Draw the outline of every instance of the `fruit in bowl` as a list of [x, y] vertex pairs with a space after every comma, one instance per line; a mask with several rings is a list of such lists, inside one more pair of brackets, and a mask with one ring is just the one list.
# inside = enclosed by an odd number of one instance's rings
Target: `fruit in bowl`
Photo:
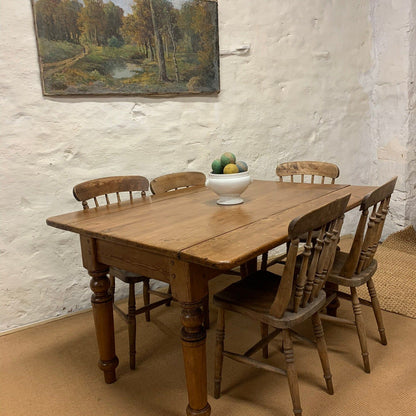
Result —
[[248, 186], [252, 181], [248, 171], [248, 167], [246, 163], [241, 161], [236, 161], [235, 155], [230, 152], [225, 152], [220, 158], [216, 159], [212, 162], [212, 172], [208, 174], [206, 186], [213, 190], [220, 198], [217, 200], [217, 204], [222, 205], [233, 205], [240, 204], [244, 202], [240, 195], [245, 191]]
[[231, 164], [235, 164], [236, 160], [236, 158], [234, 154], [230, 152], [224, 152], [226, 153], [222, 154], [220, 159], [222, 167], [224, 168], [226, 165]]
[[212, 173], [219, 174], [223, 173], [223, 167], [220, 159], [215, 159], [212, 163], [211, 168], [212, 166]]
[[248, 167], [246, 163], [242, 161], [238, 161], [237, 160], [236, 165], [238, 168], [239, 172], [241, 172], [248, 171]]
[[235, 155], [230, 152], [226, 152], [221, 155], [221, 157], [214, 160], [211, 165], [212, 173], [217, 174], [231, 174], [248, 171], [248, 165], [243, 161], [237, 161]]
[[239, 173], [239, 169], [237, 165], [232, 163], [229, 163], [224, 167], [223, 172], [225, 174], [230, 174]]

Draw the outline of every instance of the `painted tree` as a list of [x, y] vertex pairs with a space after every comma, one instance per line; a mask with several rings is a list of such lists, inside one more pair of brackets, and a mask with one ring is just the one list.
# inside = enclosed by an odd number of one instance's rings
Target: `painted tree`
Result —
[[123, 9], [117, 6], [111, 1], [108, 3], [104, 4], [105, 24], [105, 35], [107, 42], [110, 38], [114, 37], [118, 39], [122, 38], [120, 31], [122, 25], [122, 21], [124, 12]]
[[[167, 75], [163, 38], [165, 22], [167, 21], [167, 16], [172, 8], [172, 4], [166, 0], [135, 0], [132, 9], [132, 15], [124, 19], [123, 30], [123, 34], [130, 36], [128, 37], [137, 43], [155, 45], [156, 56], [159, 72], [159, 81], [164, 82], [170, 81]], [[149, 36], [152, 38], [151, 42]]]
[[103, 0], [84, 0], [85, 7], [81, 10], [80, 17], [78, 22], [83, 35], [86, 41], [92, 44], [97, 45], [101, 45], [105, 44], [106, 40], [106, 18], [104, 10], [104, 5]]
[[179, 16], [178, 25], [183, 35], [183, 40], [182, 44], [185, 51], [190, 52], [197, 52], [199, 45], [199, 38], [197, 34], [192, 28], [192, 24], [197, 3], [198, 2], [194, 0], [190, 0], [182, 5]]
[[216, 5], [214, 2], [210, 2], [198, 0], [192, 0], [185, 3], [182, 7], [178, 24], [184, 36], [184, 40], [183, 44], [186, 50], [197, 53], [198, 61], [198, 67], [196, 68], [195, 75], [201, 85], [211, 84], [214, 88], [218, 82], [217, 76], [218, 70], [218, 58], [217, 51], [218, 37], [217, 39]]
[[50, 40], [60, 40], [57, 32], [56, 17], [55, 9], [59, 6], [60, 0], [39, 0], [34, 4], [34, 8], [37, 28], [37, 32], [39, 37], [44, 38]]
[[34, 5], [35, 16], [38, 35], [39, 37], [54, 41], [67, 41], [75, 43], [79, 43], [80, 32], [77, 23], [80, 12], [82, 8], [82, 4], [75, 0], [39, 0]]
[[166, 34], [166, 51], [168, 52], [169, 48], [168, 47], [170, 42], [172, 45], [172, 58], [175, 70], [175, 76], [176, 82], [179, 82], [180, 78], [179, 70], [177, 60], [177, 54], [178, 42], [181, 38], [181, 32], [178, 26], [179, 11], [176, 9], [169, 3], [168, 7], [166, 8], [166, 12], [163, 19], [163, 29]]
[[79, 43], [80, 33], [81, 33], [78, 26], [78, 19], [82, 8], [82, 4], [77, 1], [71, 0], [62, 0], [56, 10], [56, 22], [59, 27], [60, 34], [63, 39], [74, 43]]
[[166, 66], [164, 52], [162, 37], [160, 21], [164, 10], [163, 5], [163, 0], [149, 0], [151, 14], [154, 33], [156, 49], [157, 58], [159, 70], [159, 81], [165, 82], [169, 80], [167, 76]]
[[149, 0], [135, 0], [132, 6], [132, 14], [128, 15], [123, 18], [123, 25], [121, 29], [121, 32], [124, 38], [126, 38], [131, 42], [144, 47], [146, 58], [155, 59], [154, 46], [154, 34], [150, 8]]
[[198, 37], [198, 52], [197, 52], [199, 64], [199, 71], [206, 81], [213, 80], [216, 75], [215, 67], [216, 65], [216, 48], [215, 46], [218, 40], [217, 37], [216, 22], [212, 21], [215, 17], [212, 12], [212, 3], [198, 1], [195, 6], [193, 18], [191, 25], [191, 28]]

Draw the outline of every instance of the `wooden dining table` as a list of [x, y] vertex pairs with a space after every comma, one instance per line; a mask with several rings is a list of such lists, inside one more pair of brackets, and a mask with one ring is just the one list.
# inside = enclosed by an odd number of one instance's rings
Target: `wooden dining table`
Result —
[[112, 297], [108, 275], [109, 265], [144, 275], [150, 278], [170, 283], [174, 299], [181, 305], [181, 335], [188, 399], [187, 416], [208, 415], [212, 412], [207, 399], [206, 337], [203, 321], [202, 305], [208, 294], [208, 281], [228, 270], [241, 266], [246, 274], [256, 269], [258, 256], [288, 241], [288, 225], [292, 219], [347, 194], [351, 194], [347, 210], [357, 207], [365, 195], [375, 187], [331, 184], [301, 184], [254, 180], [243, 194], [244, 203], [230, 206], [216, 205], [217, 196], [209, 188], [201, 187], [184, 189], [156, 196], [148, 196], [138, 199], [60, 215], [47, 219], [47, 225], [79, 234], [83, 264], [91, 278], [92, 304], [99, 354], [99, 367], [104, 373], [105, 383], [116, 382], [116, 369], [118, 362], [115, 350]]

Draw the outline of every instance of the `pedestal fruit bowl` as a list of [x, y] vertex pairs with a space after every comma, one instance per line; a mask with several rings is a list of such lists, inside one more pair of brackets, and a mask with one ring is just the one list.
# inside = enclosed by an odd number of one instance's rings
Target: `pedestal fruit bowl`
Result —
[[217, 204], [222, 205], [234, 205], [243, 203], [245, 201], [240, 196], [246, 189], [252, 181], [248, 171], [243, 171], [243, 172], [228, 174], [221, 174], [209, 173], [206, 183], [206, 186], [213, 190], [220, 198], [217, 200]]
[[222, 205], [231, 205], [240, 204], [244, 202], [240, 195], [241, 195], [252, 181], [248, 172], [248, 167], [246, 163], [242, 161], [237, 161], [236, 156], [231, 152], [224, 152], [220, 158], [214, 160], [211, 165], [212, 171], [208, 176], [206, 183], [205, 184], [221, 197], [217, 200], [217, 204]]

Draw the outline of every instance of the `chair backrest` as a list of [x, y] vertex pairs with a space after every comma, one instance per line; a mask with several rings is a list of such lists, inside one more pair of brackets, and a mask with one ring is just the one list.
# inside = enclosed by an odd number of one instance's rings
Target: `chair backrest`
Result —
[[[345, 196], [325, 205], [291, 221], [288, 230], [290, 241], [290, 245], [284, 269], [278, 291], [269, 312], [280, 319], [287, 309], [296, 313], [317, 297], [326, 281], [333, 264], [343, 222], [344, 214], [350, 195]], [[298, 255], [300, 236], [307, 234], [306, 242], [300, 255]], [[319, 236], [315, 239], [316, 233], [319, 229]]]
[[205, 186], [206, 176], [201, 172], [180, 172], [178, 173], [174, 173], [161, 176], [154, 179], [150, 182], [150, 188], [152, 193], [156, 195], [175, 190], [182, 188], [195, 187], [201, 187]]
[[362, 272], [371, 264], [379, 244], [389, 206], [391, 196], [394, 190], [397, 179], [397, 176], [365, 196], [360, 207], [361, 215], [350, 251], [340, 272], [341, 276], [349, 277]]
[[[88, 200], [93, 200], [96, 207], [100, 206], [98, 197], [103, 197], [104, 204], [110, 205], [113, 202], [121, 203], [120, 193], [124, 192], [128, 192], [129, 200], [133, 201], [133, 192], [140, 192], [141, 197], [144, 197], [149, 188], [149, 183], [148, 179], [142, 176], [115, 176], [113, 177], [108, 177], [95, 179], [84, 182], [73, 187], [73, 194], [76, 200], [81, 201], [84, 209], [89, 209]], [[115, 201], [111, 201], [110, 194], [114, 194]]]
[[339, 169], [337, 165], [331, 163], [315, 161], [293, 161], [279, 164], [276, 168], [276, 174], [281, 182], [285, 181], [285, 178], [290, 180], [290, 182], [300, 182], [317, 183], [317, 177], [320, 177], [320, 183], [325, 183], [325, 179], [328, 178], [328, 182], [335, 183], [335, 179], [339, 177]]

